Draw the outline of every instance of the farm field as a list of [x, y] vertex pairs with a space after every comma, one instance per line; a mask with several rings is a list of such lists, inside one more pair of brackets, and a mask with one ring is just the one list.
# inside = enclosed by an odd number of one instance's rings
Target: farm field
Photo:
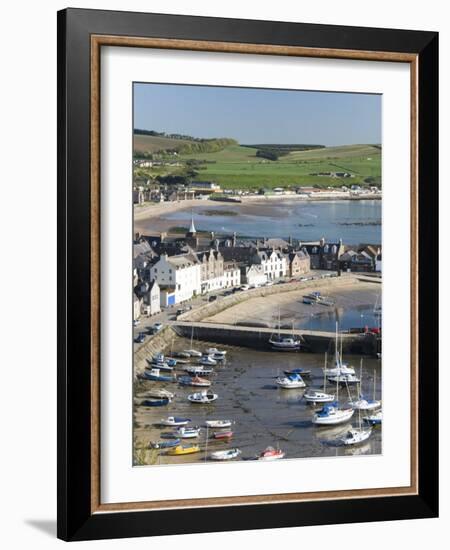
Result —
[[[253, 189], [298, 186], [311, 186], [316, 185], [340, 187], [345, 184], [350, 185], [362, 183], [367, 177], [372, 177], [376, 182], [381, 182], [381, 147], [370, 145], [349, 145], [291, 152], [273, 161], [256, 156], [257, 149], [236, 144], [228, 146], [217, 152], [203, 153], [179, 154], [174, 158], [183, 165], [177, 167], [161, 166], [139, 171], [139, 175], [146, 177], [155, 177], [159, 175], [182, 174], [186, 168], [185, 161], [196, 160], [204, 162], [195, 168], [197, 172], [196, 179], [214, 181], [226, 189]], [[135, 135], [135, 151], [160, 151], [164, 148], [173, 148], [189, 142], [178, 140], [151, 136]], [[351, 178], [335, 178], [316, 174], [321, 172], [347, 172], [355, 176]]]

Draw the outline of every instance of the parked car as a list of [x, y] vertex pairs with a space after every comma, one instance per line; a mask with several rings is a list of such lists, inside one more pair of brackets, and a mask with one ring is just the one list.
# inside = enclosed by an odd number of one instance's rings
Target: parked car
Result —
[[153, 324], [152, 328], [155, 333], [161, 331], [163, 327], [162, 323], [158, 322]]
[[143, 343], [145, 339], [146, 335], [146, 334], [142, 332], [141, 331], [135, 339], [134, 338], [135, 343]]
[[245, 285], [241, 285], [240, 290], [241, 290], [245, 291], [250, 289], [250, 286], [247, 284], [243, 284]]
[[217, 300], [217, 296], [216, 295], [212, 295], [210, 296], [209, 296], [208, 300], [209, 302], [213, 302], [213, 301]]
[[133, 321], [133, 326], [135, 327], [139, 325], [140, 325], [140, 321], [141, 320], [137, 319]]

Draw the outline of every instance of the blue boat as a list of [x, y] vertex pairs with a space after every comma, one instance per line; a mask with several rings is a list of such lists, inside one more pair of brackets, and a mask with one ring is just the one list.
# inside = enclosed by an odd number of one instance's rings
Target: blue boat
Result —
[[176, 380], [174, 376], [168, 376], [160, 375], [159, 371], [160, 370], [156, 368], [152, 368], [150, 372], [145, 371], [142, 375], [145, 379], [153, 381], [170, 382], [172, 382]]
[[166, 398], [162, 398], [164, 399], [148, 399], [141, 402], [141, 405], [147, 407], [158, 407], [167, 405], [170, 403], [170, 399]]
[[175, 447], [181, 443], [181, 439], [177, 438], [173, 439], [164, 441], [159, 441], [154, 443], [150, 443], [150, 447], [154, 449], [165, 449]]
[[168, 362], [162, 362], [164, 363], [156, 362], [153, 358], [152, 360], [146, 359], [148, 363], [151, 368], [155, 368], [161, 370], [161, 371], [172, 372], [173, 370], [174, 365], [171, 366]]
[[309, 376], [311, 375], [311, 370], [307, 370], [302, 368], [296, 368], [294, 369], [288, 370], [284, 370], [285, 375], [288, 376], [292, 375]]

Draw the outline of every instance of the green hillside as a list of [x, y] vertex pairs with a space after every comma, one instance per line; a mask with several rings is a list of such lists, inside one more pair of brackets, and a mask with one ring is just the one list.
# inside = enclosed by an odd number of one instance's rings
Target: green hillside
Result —
[[[174, 175], [185, 177], [186, 181], [194, 179], [214, 181], [220, 184], [223, 189], [254, 189], [297, 186], [337, 186], [365, 183], [381, 183], [381, 146], [367, 144], [338, 146], [288, 152], [274, 161], [257, 156], [258, 149], [234, 143], [213, 152], [181, 152], [176, 156], [177, 166], [160, 165], [150, 168], [134, 170], [137, 176], [153, 179]], [[160, 152], [165, 149], [169, 151], [183, 151], [186, 145], [199, 142], [180, 139], [173, 139], [157, 136], [135, 135], [135, 152]], [[323, 173], [343, 172], [351, 174], [351, 178], [323, 176]]]

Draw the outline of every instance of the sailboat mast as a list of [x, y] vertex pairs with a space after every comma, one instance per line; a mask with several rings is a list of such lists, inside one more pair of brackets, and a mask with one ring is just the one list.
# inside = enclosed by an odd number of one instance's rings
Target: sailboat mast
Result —
[[375, 401], [376, 397], [376, 371], [374, 368], [374, 376], [373, 393], [373, 401]]
[[327, 364], [327, 352], [325, 352], [324, 365], [324, 392], [326, 392], [326, 382]]
[[361, 356], [360, 363], [360, 375], [359, 388], [359, 392], [361, 398], [362, 396], [362, 371], [363, 359]]

